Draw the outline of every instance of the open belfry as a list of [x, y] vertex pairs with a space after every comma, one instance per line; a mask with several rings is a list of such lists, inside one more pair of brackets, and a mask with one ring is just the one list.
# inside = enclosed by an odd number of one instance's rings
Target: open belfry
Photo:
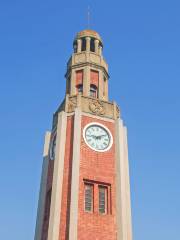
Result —
[[103, 43], [99, 34], [92, 30], [85, 30], [78, 33], [75, 38], [73, 44], [74, 51], [67, 64], [67, 71], [65, 75], [66, 81], [66, 93], [65, 98], [56, 111], [53, 116], [53, 122], [51, 131], [46, 132], [45, 139], [41, 182], [35, 236], [34, 240], [132, 240], [131, 211], [129, 173], [128, 158], [127, 131], [122, 121], [118, 105], [114, 102], [109, 101], [108, 92], [108, 85], [109, 81], [108, 66], [103, 56]]

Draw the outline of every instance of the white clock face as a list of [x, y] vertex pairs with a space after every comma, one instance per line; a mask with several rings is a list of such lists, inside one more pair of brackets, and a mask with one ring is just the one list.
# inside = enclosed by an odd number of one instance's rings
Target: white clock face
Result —
[[104, 125], [97, 123], [90, 123], [84, 128], [84, 132], [83, 133], [84, 139], [87, 145], [92, 149], [96, 151], [103, 152], [108, 150], [111, 148], [112, 144], [113, 141], [112, 136], [110, 132]]

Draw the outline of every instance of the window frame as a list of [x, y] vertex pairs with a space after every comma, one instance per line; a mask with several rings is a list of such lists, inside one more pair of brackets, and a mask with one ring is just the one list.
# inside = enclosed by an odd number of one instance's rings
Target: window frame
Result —
[[[90, 84], [90, 90], [90, 97], [95, 98], [99, 97], [98, 96], [98, 90], [97, 92], [98, 89], [96, 85], [94, 84]], [[91, 94], [91, 93], [95, 93], [93, 94]]]
[[[84, 211], [87, 213], [93, 213], [94, 211], [94, 184], [88, 182], [84, 182]], [[90, 205], [91, 203], [91, 208], [89, 211], [86, 207], [86, 188], [89, 187], [90, 187], [91, 191], [91, 202]]]
[[[108, 186], [104, 185], [98, 185], [98, 210], [99, 214], [103, 215], [107, 215], [108, 213], [108, 199], [109, 201], [108, 196]], [[101, 211], [100, 204], [101, 206], [100, 199], [101, 201], [100, 196], [100, 190], [103, 189], [104, 191], [104, 212], [101, 212]]]
[[83, 84], [77, 84], [76, 86], [76, 90], [77, 94], [83, 94]]

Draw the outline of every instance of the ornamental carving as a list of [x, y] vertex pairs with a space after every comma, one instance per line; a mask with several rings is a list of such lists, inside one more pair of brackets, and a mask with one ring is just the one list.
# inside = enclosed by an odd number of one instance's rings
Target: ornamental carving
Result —
[[102, 102], [98, 100], [91, 100], [89, 104], [89, 108], [91, 112], [97, 115], [103, 115], [105, 114], [105, 110], [104, 106]]
[[68, 112], [73, 112], [75, 109], [77, 105], [77, 99], [75, 98], [69, 98], [68, 103]]

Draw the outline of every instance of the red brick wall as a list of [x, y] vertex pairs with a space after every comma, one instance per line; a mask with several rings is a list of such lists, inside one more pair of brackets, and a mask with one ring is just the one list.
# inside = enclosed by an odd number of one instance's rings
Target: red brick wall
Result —
[[[115, 214], [116, 210], [115, 205], [115, 154], [114, 143], [109, 151], [103, 153], [99, 153], [89, 148], [84, 141], [81, 135], [80, 162], [79, 193], [78, 212], [78, 240], [117, 240], [116, 235], [116, 219]], [[72, 162], [73, 141], [74, 121], [74, 116], [69, 116], [67, 120], [66, 142], [65, 149], [64, 169], [63, 180], [63, 190], [60, 221], [59, 240], [69, 240], [69, 220], [70, 214], [71, 184]], [[94, 210], [91, 214], [84, 211], [84, 180], [88, 180], [94, 182], [92, 183], [97, 183], [94, 188]], [[108, 185], [108, 200], [109, 198], [108, 214], [103, 215], [98, 212], [98, 182]], [[85, 125], [91, 122], [98, 122], [105, 125], [111, 132], [114, 137], [114, 131], [115, 131], [113, 123], [96, 119], [90, 117], [82, 116], [82, 133]], [[52, 185], [53, 161], [50, 162], [48, 174], [47, 188], [50, 189]], [[48, 227], [47, 222], [44, 222], [43, 235], [42, 240], [47, 240], [47, 235]]]
[[83, 70], [80, 70], [76, 71], [76, 86], [80, 84], [83, 84]]
[[91, 70], [90, 73], [90, 84], [92, 84], [96, 86], [98, 89], [99, 81], [99, 72], [97, 71]]
[[[90, 240], [94, 239], [99, 240], [116, 240], [116, 221], [115, 214], [116, 210], [115, 205], [115, 154], [114, 143], [109, 151], [101, 153], [94, 151], [88, 147], [84, 141], [82, 135], [81, 140], [81, 147], [80, 170], [80, 175], [79, 202], [78, 225], [78, 240]], [[94, 195], [94, 212], [88, 213], [84, 211], [84, 179], [109, 184], [111, 189], [110, 197], [109, 201], [111, 205], [109, 211], [107, 215], [103, 215], [99, 214], [98, 209], [98, 188], [95, 184]], [[110, 130], [113, 137], [115, 131], [113, 123], [104, 121], [96, 120], [93, 118], [82, 116], [82, 131], [86, 124], [90, 123], [95, 121], [104, 124]]]
[[74, 117], [72, 116], [67, 118], [67, 124], [66, 139], [65, 152], [64, 167], [63, 186], [62, 190], [63, 192], [62, 198], [61, 213], [60, 232], [59, 236], [59, 240], [67, 240], [69, 239], [68, 235], [69, 229], [69, 219], [70, 211], [69, 213], [70, 207], [70, 200], [71, 194], [70, 196], [71, 182], [72, 162], [73, 139], [73, 131]]

